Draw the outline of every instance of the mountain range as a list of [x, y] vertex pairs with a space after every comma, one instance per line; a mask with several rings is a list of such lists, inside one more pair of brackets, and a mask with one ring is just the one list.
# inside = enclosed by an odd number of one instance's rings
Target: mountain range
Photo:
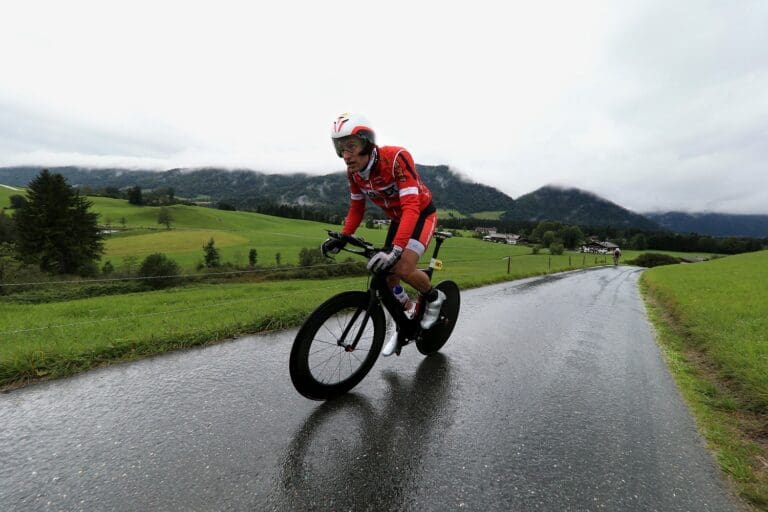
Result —
[[[740, 215], [705, 213], [661, 212], [642, 214], [636, 213], [590, 192], [574, 188], [546, 186], [514, 199], [492, 187], [472, 182], [444, 165], [428, 166], [417, 164], [418, 171], [433, 194], [435, 204], [442, 209], [456, 210], [467, 216], [480, 212], [501, 212], [501, 219], [508, 221], [528, 221], [553, 220], [569, 224], [639, 229], [649, 231], [665, 230], [714, 236], [742, 236], [759, 238], [768, 237], [768, 215]], [[283, 204], [323, 209], [330, 212], [345, 213], [349, 195], [345, 172], [329, 173], [321, 176], [302, 174], [268, 174], [245, 169], [229, 170], [212, 168], [159, 171], [116, 169], [89, 169], [77, 167], [50, 167], [50, 171], [62, 174], [72, 186], [97, 190], [109, 187], [123, 189], [136, 186], [148, 191], [160, 188], [172, 188], [176, 196], [215, 203], [226, 202], [240, 209], [254, 209], [267, 204]], [[42, 167], [0, 167], [0, 183], [24, 188]]]

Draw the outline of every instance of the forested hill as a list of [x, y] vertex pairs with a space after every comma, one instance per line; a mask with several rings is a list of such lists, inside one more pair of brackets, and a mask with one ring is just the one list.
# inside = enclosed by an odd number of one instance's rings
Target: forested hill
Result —
[[646, 213], [645, 215], [659, 224], [664, 228], [678, 233], [695, 233], [713, 236], [748, 237], [757, 238], [768, 238], [768, 215], [745, 215], [710, 213], [699, 213], [667, 212], [665, 213]]
[[515, 205], [502, 216], [503, 220], [516, 221], [528, 221], [555, 220], [568, 224], [574, 224], [592, 226], [611, 226], [619, 228], [633, 228], [652, 231], [661, 229], [656, 223], [641, 215], [630, 211], [592, 193], [573, 188], [564, 188], [552, 186], [545, 186], [525, 195], [521, 196], [515, 201]]
[[[95, 190], [111, 187], [122, 188], [138, 186], [145, 190], [172, 187], [177, 197], [227, 202], [241, 209], [254, 209], [263, 204], [280, 204], [314, 206], [343, 213], [348, 205], [349, 197], [348, 183], [344, 171], [318, 176], [302, 174], [269, 174], [248, 170], [199, 169], [193, 170], [174, 169], [163, 172], [140, 170], [106, 169], [93, 170], [74, 167], [57, 167], [49, 170], [63, 175], [72, 186], [89, 187]], [[494, 210], [503, 211], [512, 207], [515, 200], [492, 187], [471, 182], [455, 173], [447, 166], [427, 166], [416, 164], [423, 180], [433, 193], [435, 203], [439, 208], [454, 209], [464, 213]], [[0, 183], [24, 187], [41, 169], [37, 167], [0, 168]]]
[[[679, 233], [696, 233], [713, 236], [739, 236], [759, 238], [768, 237], [768, 215], [739, 215], [708, 213], [655, 213], [640, 215], [587, 191], [574, 188], [547, 186], [514, 199], [492, 187], [470, 181], [445, 166], [428, 166], [416, 164], [421, 176], [433, 193], [435, 205], [442, 209], [452, 209], [468, 216], [477, 212], [502, 211], [502, 220], [531, 222], [549, 220], [585, 226], [609, 226], [650, 231], [667, 230]], [[64, 175], [69, 184], [96, 192], [110, 187], [124, 190], [138, 185], [145, 191], [172, 188], [177, 198], [216, 203], [227, 203], [239, 209], [258, 210], [262, 207], [280, 205], [301, 206], [343, 216], [348, 205], [349, 193], [345, 172], [339, 172], [322, 175], [292, 174], [268, 174], [251, 170], [197, 169], [176, 169], [165, 171], [110, 169], [88, 169], [76, 167], [55, 167], [48, 170]], [[24, 188], [40, 172], [41, 167], [0, 167], [0, 184]]]

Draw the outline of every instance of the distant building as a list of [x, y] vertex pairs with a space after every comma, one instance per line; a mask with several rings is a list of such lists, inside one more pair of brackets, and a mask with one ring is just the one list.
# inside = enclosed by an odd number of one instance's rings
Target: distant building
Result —
[[606, 254], [610, 253], [619, 246], [610, 242], [604, 241], [589, 241], [580, 247], [580, 252], [588, 253], [601, 254]]
[[493, 233], [482, 237], [484, 241], [514, 245], [518, 244], [520, 240], [520, 235], [514, 234], [509, 234], [497, 233]]
[[497, 233], [497, 229], [494, 227], [476, 227], [475, 229], [474, 227], [474, 232], [482, 234], [489, 235]]

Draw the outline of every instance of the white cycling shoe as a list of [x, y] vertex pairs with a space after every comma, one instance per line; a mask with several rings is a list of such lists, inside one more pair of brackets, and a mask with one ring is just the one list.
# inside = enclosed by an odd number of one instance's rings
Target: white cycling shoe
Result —
[[437, 298], [433, 301], [427, 303], [426, 308], [420, 324], [422, 329], [425, 330], [431, 328], [438, 319], [441, 307], [446, 298], [445, 293], [438, 289], [437, 292]]
[[390, 356], [396, 352], [398, 341], [398, 334], [399, 334], [397, 330], [393, 330], [393, 331], [389, 339], [384, 345], [380, 354], [385, 357]]

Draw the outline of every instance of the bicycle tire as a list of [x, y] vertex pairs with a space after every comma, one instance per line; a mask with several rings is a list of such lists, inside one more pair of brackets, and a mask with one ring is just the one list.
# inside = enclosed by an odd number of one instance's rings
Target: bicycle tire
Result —
[[325, 400], [344, 394], [358, 384], [368, 373], [377, 359], [383, 345], [385, 330], [385, 321], [383, 311], [378, 303], [371, 313], [358, 345], [354, 351], [349, 352], [337, 343], [356, 311], [361, 311], [349, 332], [352, 338], [362, 322], [369, 302], [368, 292], [353, 291], [342, 293], [332, 297], [319, 306], [305, 321], [297, 334], [290, 354], [289, 369], [292, 382], [297, 391], [305, 397], [316, 400]]
[[458, 285], [452, 281], [443, 281], [434, 286], [445, 293], [446, 298], [441, 308], [440, 316], [433, 326], [429, 329], [423, 332], [421, 337], [416, 342], [417, 348], [423, 355], [428, 355], [438, 351], [442, 348], [449, 338], [455, 326], [458, 316], [460, 308], [460, 291]]

